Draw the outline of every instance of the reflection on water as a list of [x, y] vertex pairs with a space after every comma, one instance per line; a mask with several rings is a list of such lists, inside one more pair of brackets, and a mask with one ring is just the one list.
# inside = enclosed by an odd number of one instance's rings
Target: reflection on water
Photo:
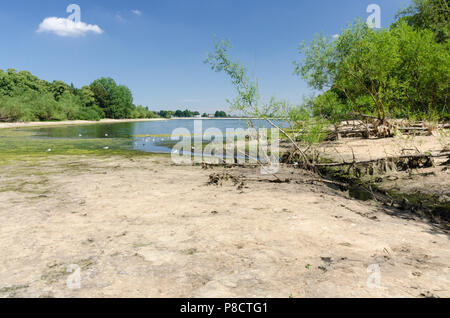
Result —
[[[98, 124], [75, 126], [60, 126], [36, 128], [32, 130], [38, 133], [38, 138], [65, 139], [75, 139], [79, 140], [86, 139], [123, 139], [131, 141], [124, 143], [119, 147], [132, 147], [133, 150], [155, 153], [170, 153], [173, 145], [178, 141], [172, 141], [170, 137], [175, 129], [180, 128], [185, 128], [194, 136], [194, 120], [168, 120], [166, 121], [132, 122], [122, 123]], [[197, 120], [201, 123], [203, 132], [210, 128], [217, 128], [225, 135], [227, 128], [233, 129], [240, 128], [244, 129], [248, 128], [246, 120], [231, 119], [229, 120]], [[265, 120], [253, 120], [254, 128], [272, 128]], [[285, 124], [278, 122], [281, 126], [286, 127]], [[195, 148], [194, 152], [200, 151]]]

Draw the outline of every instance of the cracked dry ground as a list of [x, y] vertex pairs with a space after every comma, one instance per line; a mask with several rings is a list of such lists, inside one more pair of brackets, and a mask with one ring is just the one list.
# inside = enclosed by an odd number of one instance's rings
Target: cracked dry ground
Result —
[[[257, 169], [234, 168], [227, 172], [236, 176], [245, 176], [245, 184], [236, 185], [230, 181], [224, 181], [222, 185], [208, 185], [209, 175], [222, 169], [204, 170], [200, 167], [172, 165], [168, 157], [154, 156], [131, 159], [122, 157], [104, 158], [79, 156], [15, 162], [0, 167], [0, 297], [290, 297], [450, 297], [449, 271], [450, 257], [448, 233], [422, 220], [372, 202], [357, 201], [320, 183], [308, 181], [311, 177], [285, 167], [280, 175], [292, 177], [294, 182], [281, 184], [265, 182]], [[73, 263], [80, 269], [81, 289], [68, 289], [69, 268]], [[376, 268], [380, 268], [379, 285], [373, 279]]]

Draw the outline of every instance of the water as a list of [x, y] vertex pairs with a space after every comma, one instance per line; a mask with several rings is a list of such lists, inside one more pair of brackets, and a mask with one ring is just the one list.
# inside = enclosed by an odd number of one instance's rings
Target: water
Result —
[[[74, 126], [60, 126], [36, 128], [32, 129], [38, 136], [35, 138], [46, 139], [63, 139], [70, 140], [115, 139], [120, 139], [126, 141], [114, 146], [140, 151], [154, 153], [170, 153], [173, 145], [177, 142], [169, 140], [173, 131], [178, 128], [186, 128], [193, 136], [194, 130], [194, 120], [183, 120], [178, 120], [116, 123], [97, 124]], [[202, 125], [203, 132], [210, 128], [216, 128], [223, 132], [225, 136], [227, 128], [248, 128], [246, 120], [237, 119], [217, 120], [213, 119], [211, 120], [198, 120]], [[253, 120], [254, 128], [271, 128], [270, 124], [263, 120]], [[286, 127], [286, 124], [277, 121], [277, 124]]]

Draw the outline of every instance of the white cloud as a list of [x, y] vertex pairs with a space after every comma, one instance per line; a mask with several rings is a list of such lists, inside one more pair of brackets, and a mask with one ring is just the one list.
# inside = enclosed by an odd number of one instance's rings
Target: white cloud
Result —
[[116, 19], [121, 22], [125, 22], [125, 20], [118, 12], [115, 16]]
[[143, 14], [142, 13], [140, 10], [131, 10], [132, 14], [133, 12], [134, 14], [139, 16]]
[[41, 22], [37, 31], [38, 33], [46, 32], [53, 33], [59, 36], [66, 37], [74, 37], [83, 36], [90, 32], [97, 34], [102, 34], [103, 30], [97, 25], [93, 25], [82, 22], [75, 22], [72, 20], [66, 18], [48, 17]]
[[339, 34], [335, 34], [332, 36], [334, 40], [335, 39], [336, 39], [340, 37], [340, 35]]

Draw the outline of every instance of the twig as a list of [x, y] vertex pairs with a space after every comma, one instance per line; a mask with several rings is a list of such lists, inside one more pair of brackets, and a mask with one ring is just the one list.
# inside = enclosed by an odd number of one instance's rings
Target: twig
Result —
[[431, 158], [446, 157], [450, 157], [450, 152], [443, 152], [445, 153], [433, 154], [424, 154], [408, 155], [394, 156], [390, 156], [382, 158], [370, 160], [366, 160], [350, 162], [337, 163], [333, 163], [315, 164], [316, 167], [330, 167], [345, 166], [359, 164], [363, 164], [377, 162], [381, 160], [407, 159], [422, 158]]
[[294, 146], [301, 154], [304, 160], [304, 164], [309, 168], [314, 168], [314, 163], [309, 162], [309, 161], [306, 155], [298, 145], [285, 131], [275, 124], [268, 118], [265, 118], [265, 120], [269, 122], [269, 124], [276, 128], [284, 135], [289, 139]]

